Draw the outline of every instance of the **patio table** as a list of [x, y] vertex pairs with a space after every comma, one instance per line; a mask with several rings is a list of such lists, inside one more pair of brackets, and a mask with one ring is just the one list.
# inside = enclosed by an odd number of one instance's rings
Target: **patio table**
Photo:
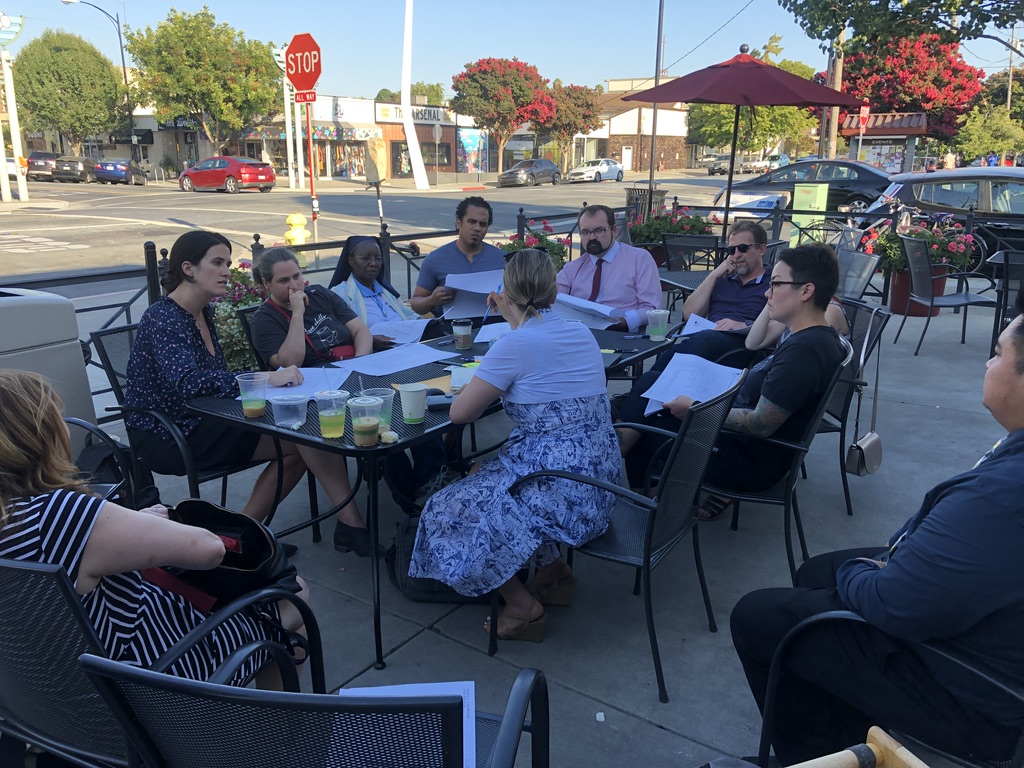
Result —
[[[275, 426], [270, 409], [260, 418], [244, 418], [241, 401], [214, 397], [201, 397], [189, 401], [188, 406], [192, 412], [217, 418], [243, 428], [276, 438], [358, 459], [367, 487], [367, 522], [372, 543], [379, 542], [379, 507], [378, 490], [380, 467], [387, 456], [434, 437], [459, 426], [452, 424], [447, 410], [427, 410], [423, 424], [412, 425], [403, 423], [397, 402], [392, 421], [392, 430], [400, 437], [395, 443], [385, 444], [379, 442], [373, 447], [357, 447], [352, 443], [353, 433], [350, 414], [346, 408], [346, 430], [344, 438], [330, 439], [321, 436], [317, 408], [312, 399], [307, 405], [306, 422], [296, 430]], [[341, 388], [353, 392], [372, 387], [389, 387], [395, 383], [415, 383], [445, 375], [444, 367], [451, 364], [451, 359], [407, 369], [388, 376], [369, 376], [352, 373]], [[378, 556], [371, 557], [371, 570], [375, 657], [374, 668], [385, 668], [382, 647], [380, 603], [380, 565]], [[336, 507], [322, 516], [325, 520], [338, 511]], [[353, 490], [353, 497], [358, 490], [358, 484]]]
[[998, 268], [999, 278], [996, 282], [997, 304], [994, 313], [990, 350], [990, 356], [995, 354], [995, 345], [1002, 330], [1009, 307], [1011, 290], [1010, 285], [1014, 277], [1024, 285], [1024, 271], [1020, 268], [1024, 267], [1024, 251], [1012, 250], [1000, 250], [987, 259], [986, 263], [993, 265], [994, 270]]

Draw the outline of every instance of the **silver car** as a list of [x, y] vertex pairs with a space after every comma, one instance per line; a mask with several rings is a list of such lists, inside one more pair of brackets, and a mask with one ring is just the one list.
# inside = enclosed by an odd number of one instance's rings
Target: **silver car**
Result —
[[568, 174], [567, 178], [570, 183], [583, 181], [598, 182], [609, 179], [621, 182], [623, 178], [623, 166], [612, 158], [602, 158], [587, 161], [571, 170]]

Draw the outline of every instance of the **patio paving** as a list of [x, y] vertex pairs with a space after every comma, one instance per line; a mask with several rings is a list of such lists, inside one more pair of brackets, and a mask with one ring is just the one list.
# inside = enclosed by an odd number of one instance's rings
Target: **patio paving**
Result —
[[[560, 766], [697, 766], [719, 755], [741, 756], [756, 751], [760, 720], [734, 652], [729, 633], [729, 612], [740, 597], [755, 588], [789, 585], [779, 508], [744, 505], [738, 532], [732, 532], [726, 519], [700, 525], [701, 549], [720, 631], [709, 633], [688, 542], [683, 541], [653, 574], [654, 608], [670, 701], [659, 704], [641, 599], [632, 595], [632, 571], [580, 556], [575, 561], [580, 583], [572, 608], [552, 608], [547, 638], [542, 644], [502, 642], [496, 657], [486, 656], [485, 606], [412, 603], [382, 578], [383, 636], [387, 668], [374, 671], [368, 561], [334, 552], [327, 525], [324, 542], [314, 545], [305, 531], [290, 538], [300, 546], [294, 562], [311, 587], [313, 605], [324, 635], [328, 688], [461, 679], [475, 680], [479, 709], [500, 712], [510, 685], [520, 667], [538, 667], [547, 675], [551, 698], [552, 762]], [[924, 319], [910, 318], [899, 345], [892, 344], [899, 318], [893, 318], [883, 338], [878, 427], [886, 448], [883, 465], [874, 476], [850, 478], [855, 514], [849, 518], [843, 508], [836, 435], [819, 436], [807, 460], [808, 478], [798, 488], [810, 553], [883, 542], [915, 510], [930, 486], [972, 465], [1003, 433], [980, 403], [992, 318], [991, 310], [971, 310], [967, 345], [959, 345], [959, 316], [947, 312], [933, 320], [919, 358], [911, 355]], [[302, 488], [284, 502], [273, 527], [281, 527], [308, 515]], [[401, 513], [386, 494], [382, 495], [381, 539], [387, 544]], [[171, 504], [187, 492], [183, 479], [158, 477], [163, 499]], [[231, 478], [229, 504], [239, 508], [248, 495], [250, 474]], [[500, 415], [480, 423], [481, 441], [507, 433], [507, 422]], [[862, 415], [862, 431], [870, 419], [870, 388]], [[528, 764], [528, 750], [520, 749], [520, 763]], [[211, 484], [205, 492], [212, 499], [219, 492]]]

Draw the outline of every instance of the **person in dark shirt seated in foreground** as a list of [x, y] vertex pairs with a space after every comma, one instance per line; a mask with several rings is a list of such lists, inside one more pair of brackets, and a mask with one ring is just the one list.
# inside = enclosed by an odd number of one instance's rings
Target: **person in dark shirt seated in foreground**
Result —
[[[756, 439], [772, 436], [788, 440], [798, 439], [847, 352], [834, 328], [829, 325], [825, 313], [838, 284], [838, 266], [832, 250], [826, 245], [811, 243], [784, 250], [775, 264], [766, 292], [769, 318], [786, 325], [792, 332], [786, 342], [778, 347], [769, 364], [748, 375], [725, 422], [727, 428], [746, 434], [721, 434], [705, 474], [708, 483], [741, 491], [754, 491], [769, 488], [781, 479], [790, 465], [791, 455], [787, 450]], [[619, 419], [626, 422], [642, 422], [676, 432], [694, 400], [684, 394], [664, 403], [664, 410], [644, 417], [647, 399], [642, 396], [662, 374], [653, 370], [639, 377], [620, 410]], [[620, 441], [632, 487], [643, 487], [650, 458], [665, 439], [621, 428]], [[731, 506], [732, 500], [709, 496], [698, 513], [701, 520], [712, 520]]]
[[[925, 661], [903, 642], [939, 641], [961, 656], [1004, 677], [1018, 690], [1024, 687], [1024, 528], [1021, 514], [1024, 495], [1024, 319], [1019, 315], [1000, 337], [984, 377], [983, 403], [1007, 434], [970, 469], [936, 486], [926, 494], [919, 510], [889, 539], [888, 546], [830, 553], [810, 559], [796, 572], [796, 587], [759, 590], [742, 597], [731, 616], [732, 638], [755, 700], [763, 711], [771, 659], [783, 636], [803, 619], [832, 610], [852, 610], [868, 623], [828, 622], [808, 631], [792, 646], [778, 691], [773, 746], [781, 765], [791, 765], [859, 743], [870, 724], [895, 729], [942, 751], [992, 762], [1010, 759], [1024, 724], [1024, 705], [996, 693], [962, 671], [930, 657]], [[1017, 295], [1017, 310], [1024, 313], [1024, 295]]]

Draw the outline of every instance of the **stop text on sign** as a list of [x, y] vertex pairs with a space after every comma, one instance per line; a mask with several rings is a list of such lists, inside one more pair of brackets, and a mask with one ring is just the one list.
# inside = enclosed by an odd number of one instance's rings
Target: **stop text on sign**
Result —
[[300, 74], [311, 74], [320, 71], [320, 51], [307, 51], [296, 53], [289, 52], [287, 55], [287, 71], [289, 76]]

